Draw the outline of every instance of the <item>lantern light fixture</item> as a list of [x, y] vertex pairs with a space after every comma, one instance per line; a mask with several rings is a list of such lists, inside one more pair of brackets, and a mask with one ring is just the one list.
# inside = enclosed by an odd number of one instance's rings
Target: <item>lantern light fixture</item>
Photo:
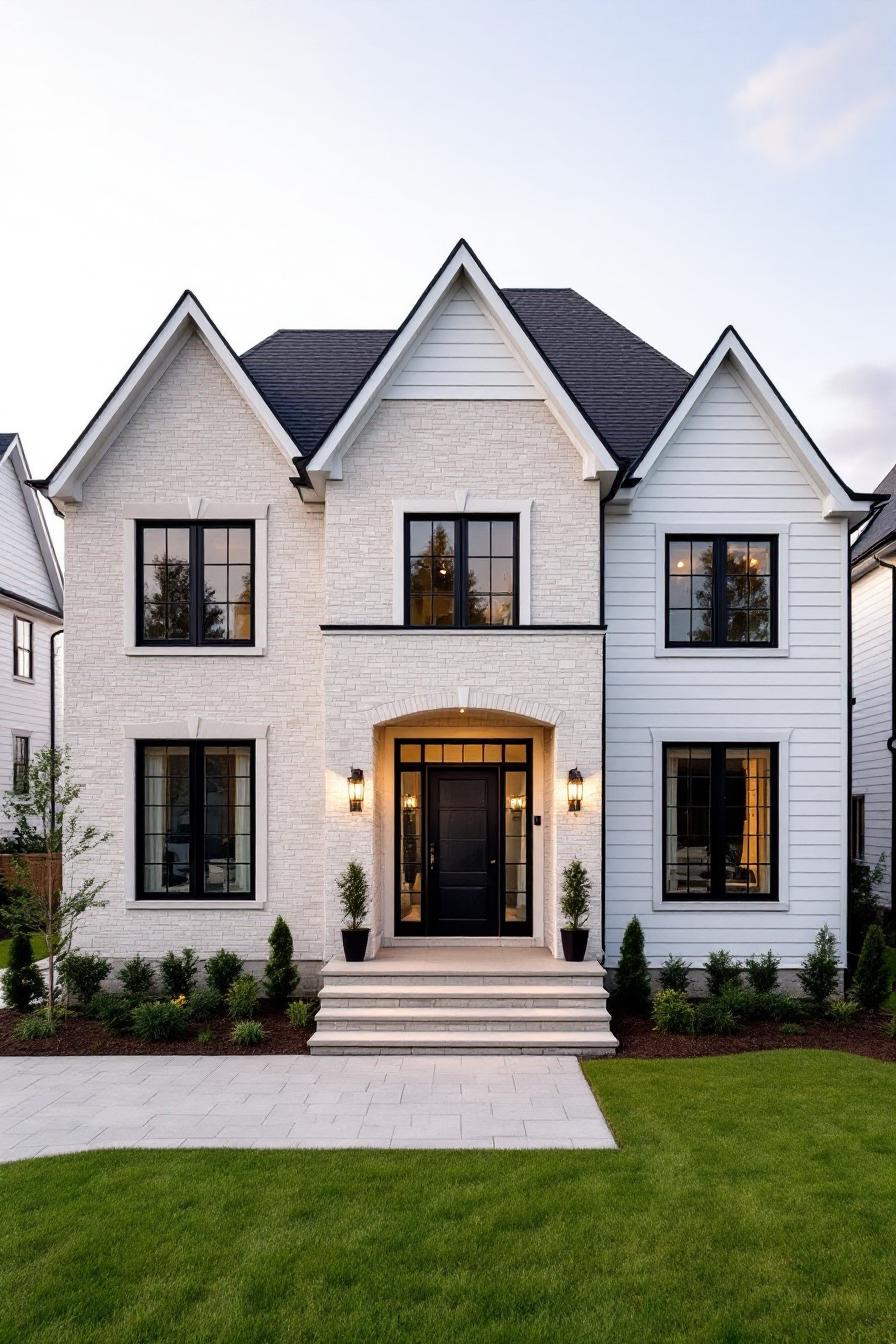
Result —
[[509, 800], [509, 809], [511, 813], [520, 814], [525, 810], [526, 802], [525, 796], [518, 794], [511, 794]]
[[363, 807], [364, 793], [364, 774], [362, 769], [353, 767], [347, 781], [349, 798], [350, 812], [361, 812]]
[[418, 801], [415, 794], [405, 794], [402, 799], [403, 810], [409, 814], [413, 814], [416, 810], [418, 805]]
[[582, 807], [583, 789], [583, 777], [578, 768], [571, 768], [568, 773], [567, 793], [568, 801], [568, 811], [573, 812], [580, 812]]

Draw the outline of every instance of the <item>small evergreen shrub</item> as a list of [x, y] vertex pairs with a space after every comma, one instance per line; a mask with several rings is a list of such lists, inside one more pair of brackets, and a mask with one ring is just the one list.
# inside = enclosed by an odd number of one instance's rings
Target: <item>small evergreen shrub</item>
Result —
[[779, 1030], [782, 1035], [791, 1036], [804, 1035], [806, 1029], [801, 1023], [794, 1021], [786, 1021], [781, 1024]]
[[613, 1007], [624, 1012], [646, 1012], [651, 1003], [649, 970], [644, 952], [644, 935], [640, 922], [635, 915], [626, 927], [621, 944], [619, 965], [615, 974], [613, 994]]
[[269, 937], [270, 954], [266, 965], [263, 980], [264, 994], [274, 1007], [284, 1008], [298, 984], [299, 976], [293, 962], [293, 940], [289, 927], [282, 917], [278, 915]]
[[576, 930], [584, 927], [589, 913], [592, 884], [585, 865], [575, 856], [565, 868], [562, 875], [562, 888], [560, 900], [560, 909], [564, 919], [564, 927], [570, 930]]
[[290, 1026], [299, 1029], [309, 1029], [313, 1024], [315, 1013], [315, 1006], [313, 1002], [305, 1000], [294, 1000], [287, 1005], [286, 1016]]
[[755, 957], [748, 957], [745, 962], [746, 977], [750, 988], [759, 993], [768, 993], [776, 991], [778, 987], [780, 959], [770, 951]]
[[764, 1005], [760, 998], [755, 992], [736, 983], [728, 982], [715, 997], [717, 1002], [727, 1008], [733, 1015], [738, 1022], [754, 1020], [763, 1016]]
[[103, 982], [111, 970], [111, 963], [99, 955], [70, 952], [60, 961], [59, 970], [60, 979], [69, 997], [73, 999], [80, 1005], [85, 1005], [100, 991]]
[[156, 991], [156, 975], [152, 963], [138, 954], [126, 962], [117, 973], [124, 992], [135, 1004], [153, 997]]
[[206, 1045], [212, 1044], [214, 1037], [212, 1031], [204, 1030], [198, 1033], [197, 1038], [197, 1044]]
[[862, 1010], [860, 1005], [857, 1001], [849, 999], [834, 999], [828, 1004], [827, 1013], [834, 1023], [843, 1026], [847, 1025], [856, 1019]]
[[234, 1025], [231, 1036], [233, 1043], [246, 1047], [255, 1046], [262, 1043], [266, 1035], [264, 1028], [258, 1021], [248, 1019], [237, 1021]]
[[896, 1013], [887, 1026], [887, 1035], [892, 1039], [896, 1039]]
[[207, 960], [205, 966], [205, 972], [208, 985], [219, 993], [224, 999], [234, 981], [243, 973], [243, 962], [235, 953], [222, 948]]
[[142, 1040], [149, 1042], [160, 1042], [171, 1041], [183, 1038], [187, 1032], [189, 1018], [186, 1008], [181, 1003], [166, 1001], [148, 1001], [136, 1006], [132, 1016], [134, 1033]]
[[227, 995], [227, 1007], [230, 1017], [236, 1020], [244, 1020], [251, 1019], [256, 1011], [258, 996], [258, 988], [255, 979], [250, 975], [242, 975], [233, 982]]
[[817, 1010], [823, 1011], [836, 988], [838, 977], [837, 954], [837, 942], [835, 936], [827, 925], [823, 925], [816, 935], [813, 948], [804, 958], [801, 969], [797, 974], [804, 991]]
[[52, 1037], [56, 1034], [56, 1024], [51, 1015], [44, 1011], [38, 1011], [25, 1017], [17, 1023], [13, 1033], [16, 1040], [23, 1041], [46, 1039]]
[[760, 1017], [776, 1022], [799, 1022], [805, 1017], [805, 1010], [802, 1001], [796, 997], [775, 991], [757, 994], [756, 998], [761, 1008]]
[[86, 1016], [98, 1021], [116, 1034], [125, 1034], [133, 1029], [134, 1002], [128, 995], [100, 992], [92, 997], [84, 1008]]
[[861, 1007], [872, 1012], [880, 1009], [890, 990], [890, 974], [887, 962], [887, 950], [883, 932], [879, 924], [873, 922], [867, 928], [850, 990], [850, 997]]
[[711, 998], [718, 996], [729, 985], [740, 986], [743, 967], [735, 960], [727, 950], [722, 949], [710, 953], [703, 967], [706, 975], [707, 994]]
[[711, 998], [696, 1005], [695, 1012], [695, 1029], [699, 1034], [712, 1035], [728, 1035], [735, 1034], [738, 1029], [737, 1018], [728, 1005], [720, 998]]
[[11, 940], [8, 964], [2, 975], [2, 986], [5, 1003], [21, 1012], [25, 1012], [36, 1002], [45, 997], [45, 986], [43, 977], [34, 960], [30, 936], [24, 933], [17, 933]]
[[695, 1010], [689, 1003], [683, 991], [672, 988], [658, 990], [653, 997], [652, 1015], [655, 1031], [664, 1034], [692, 1034], [695, 1029]]
[[354, 931], [361, 929], [368, 911], [368, 883], [366, 874], [362, 865], [353, 859], [347, 865], [337, 883], [341, 910], [345, 927]]
[[169, 998], [174, 999], [182, 995], [188, 997], [196, 985], [198, 974], [198, 967], [195, 955], [191, 948], [185, 947], [179, 955], [170, 950], [161, 961], [160, 970], [163, 986]]
[[659, 976], [661, 989], [677, 991], [686, 994], [689, 987], [689, 975], [691, 968], [690, 964], [680, 957], [669, 955], [661, 968]]
[[187, 1006], [190, 1016], [194, 1021], [201, 1022], [207, 1021], [223, 1013], [225, 1006], [225, 1000], [218, 991], [210, 986], [194, 988], [187, 1001]]

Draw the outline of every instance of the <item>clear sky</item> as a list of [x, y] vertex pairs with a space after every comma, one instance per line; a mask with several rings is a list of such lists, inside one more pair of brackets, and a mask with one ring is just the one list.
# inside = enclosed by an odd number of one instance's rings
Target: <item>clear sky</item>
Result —
[[851, 485], [870, 489], [896, 459], [896, 278], [896, 3], [823, 0], [664, 0], [255, 0], [128, 0], [0, 0], [0, 429], [20, 432], [35, 472], [43, 475], [70, 445], [184, 287], [193, 288], [238, 352], [280, 326], [394, 326], [402, 319], [458, 237], [465, 235], [500, 285], [572, 286], [690, 370], [696, 367], [727, 321], [736, 325], [807, 427]]

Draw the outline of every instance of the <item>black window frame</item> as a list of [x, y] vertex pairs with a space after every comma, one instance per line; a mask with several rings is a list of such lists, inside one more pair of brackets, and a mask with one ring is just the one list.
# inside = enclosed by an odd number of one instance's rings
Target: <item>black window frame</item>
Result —
[[[26, 734], [13, 733], [13, 751], [12, 794], [21, 797], [27, 797], [29, 789], [30, 753], [30, 737]], [[19, 744], [24, 744], [24, 755], [19, 754]]]
[[[135, 742], [136, 799], [135, 832], [136, 836], [135, 895], [137, 900], [172, 902], [256, 902], [257, 784], [255, 742], [250, 739], [227, 739], [146, 739]], [[204, 892], [205, 825], [204, 750], [213, 747], [239, 747], [248, 749], [250, 762], [250, 886], [248, 892]], [[188, 892], [176, 893], [145, 890], [145, 754], [146, 748], [185, 747], [189, 752], [189, 783], [191, 830], [190, 887]], [[194, 816], [200, 819], [194, 824]]]
[[[208, 519], [201, 522], [193, 522], [182, 519], [145, 519], [137, 521], [135, 542], [136, 602], [136, 644], [141, 647], [176, 648], [214, 648], [254, 647], [256, 635], [256, 535], [254, 519]], [[250, 532], [251, 597], [250, 602], [250, 634], [247, 639], [207, 638], [204, 633], [204, 534], [208, 529], [242, 528]], [[187, 530], [188, 534], [189, 562], [189, 637], [185, 639], [152, 639], [144, 636], [144, 533], [147, 528]]]
[[[716, 902], [773, 904], [779, 902], [779, 838], [780, 818], [779, 795], [780, 781], [779, 748], [777, 743], [765, 741], [748, 741], [733, 739], [720, 742], [670, 739], [663, 741], [661, 757], [662, 778], [661, 801], [662, 866], [662, 902]], [[770, 766], [770, 834], [769, 839], [770, 889], [768, 893], [733, 894], [725, 891], [725, 753], [730, 750], [768, 750]], [[668, 754], [670, 750], [684, 748], [711, 752], [710, 788], [710, 891], [694, 893], [668, 890]]]
[[866, 856], [866, 815], [865, 808], [866, 796], [862, 794], [852, 794], [850, 801], [850, 858], [853, 863], [864, 863]]
[[[519, 627], [519, 513], [485, 513], [467, 514], [427, 512], [415, 512], [404, 515], [404, 625], [409, 628], [432, 631], [466, 629], [482, 632]], [[489, 623], [477, 624], [469, 621], [467, 608], [466, 577], [468, 570], [468, 523], [509, 522], [513, 528], [513, 575], [512, 618], [509, 626]], [[452, 522], [455, 526], [454, 577], [453, 593], [455, 620], [449, 625], [411, 625], [411, 549], [410, 542], [411, 524], [416, 522]]]
[[[664, 557], [664, 595], [665, 617], [664, 627], [665, 647], [692, 650], [720, 648], [733, 651], [752, 649], [773, 649], [778, 647], [778, 588], [779, 584], [778, 535], [755, 532], [730, 531], [723, 533], [667, 533], [665, 538]], [[704, 641], [674, 640], [670, 637], [670, 599], [669, 589], [671, 545], [678, 543], [711, 543], [713, 547], [712, 601], [712, 638]], [[726, 638], [728, 619], [726, 583], [727, 571], [727, 547], [729, 543], [769, 543], [769, 640], [730, 641]]]
[[[34, 621], [15, 612], [13, 619], [13, 674], [17, 679], [34, 682]], [[20, 645], [18, 634], [20, 626], [28, 628], [28, 645]], [[19, 671], [19, 652], [27, 656], [28, 672]]]

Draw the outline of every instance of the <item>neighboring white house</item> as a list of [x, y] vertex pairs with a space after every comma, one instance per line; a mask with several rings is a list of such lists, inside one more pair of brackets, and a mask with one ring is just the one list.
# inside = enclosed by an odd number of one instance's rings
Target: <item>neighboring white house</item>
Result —
[[852, 546], [852, 617], [853, 733], [852, 832], [853, 856], [873, 867], [883, 855], [886, 869], [877, 896], [882, 903], [896, 909], [896, 875], [892, 861], [896, 717], [896, 691], [894, 687], [894, 606], [896, 602], [896, 466], [879, 485], [877, 492], [886, 500]]
[[[465, 243], [458, 244], [398, 331], [279, 331], [238, 358], [196, 299], [186, 292], [43, 488], [65, 514], [68, 597], [66, 730], [89, 814], [115, 837], [100, 864], [108, 906], [91, 914], [83, 942], [117, 959], [188, 944], [205, 956], [223, 944], [259, 961], [275, 915], [288, 919], [305, 972], [314, 973], [341, 948], [336, 881], [349, 859], [360, 859], [371, 877], [371, 976], [436, 947], [451, 975], [486, 952], [514, 972], [522, 951], [559, 970], [561, 871], [577, 855], [593, 878], [587, 973], [596, 995], [630, 916], [641, 916], [652, 966], [674, 951], [698, 962], [716, 946], [747, 954], [772, 947], [794, 968], [825, 921], [843, 938], [847, 863], [849, 532], [874, 501], [854, 494], [833, 472], [736, 334], [726, 330], [694, 378], [571, 290], [499, 290]], [[396, 1007], [391, 1039], [408, 1023]], [[485, 980], [503, 980], [494, 959]]]
[[[35, 752], [51, 742], [51, 699], [56, 691], [56, 725], [58, 731], [61, 692], [59, 640], [50, 641], [62, 627], [63, 589], [62, 577], [43, 512], [46, 506], [27, 483], [30, 474], [21, 443], [16, 433], [0, 434], [0, 648], [5, 668], [0, 678], [0, 794], [24, 784], [29, 763]], [[0, 811], [0, 832], [10, 828]], [[53, 658], [57, 667], [56, 685], [50, 669]]]

